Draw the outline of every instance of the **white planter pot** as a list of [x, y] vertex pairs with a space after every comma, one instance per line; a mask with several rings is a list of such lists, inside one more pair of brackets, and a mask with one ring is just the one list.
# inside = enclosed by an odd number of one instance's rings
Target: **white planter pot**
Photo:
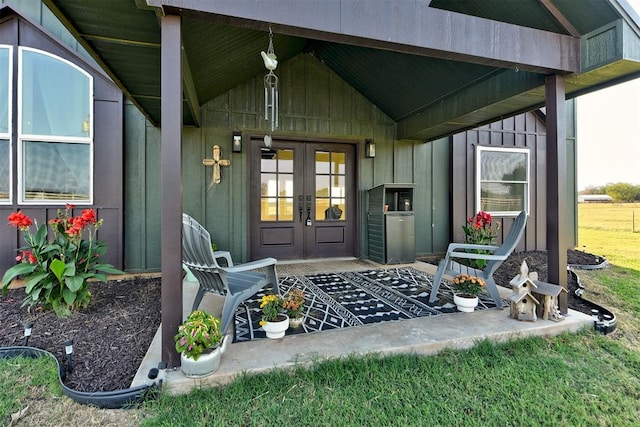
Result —
[[289, 317], [285, 315], [282, 315], [286, 318], [284, 320], [276, 322], [266, 322], [262, 327], [266, 334], [268, 338], [274, 339], [278, 339], [284, 337], [285, 333], [289, 326]]
[[458, 310], [462, 312], [473, 312], [475, 308], [478, 304], [478, 296], [469, 298], [465, 296], [460, 296], [454, 293], [454, 302], [456, 305]]
[[304, 316], [299, 316], [301, 317], [294, 318], [290, 318], [290, 327], [293, 328], [297, 328], [301, 326], [304, 322]]
[[207, 376], [217, 371], [220, 365], [221, 357], [226, 349], [228, 338], [228, 336], [225, 336], [221, 344], [209, 353], [204, 353], [199, 356], [197, 360], [186, 356], [183, 352], [181, 355], [181, 369], [185, 376], [192, 378], [199, 378]]

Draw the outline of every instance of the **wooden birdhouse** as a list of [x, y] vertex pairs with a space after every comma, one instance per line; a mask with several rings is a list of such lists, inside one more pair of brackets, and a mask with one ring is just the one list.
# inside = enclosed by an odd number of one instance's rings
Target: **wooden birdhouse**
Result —
[[536, 281], [536, 288], [534, 293], [542, 302], [541, 307], [539, 307], [538, 314], [545, 320], [559, 321], [564, 320], [564, 316], [560, 314], [558, 302], [558, 296], [563, 292], [567, 292], [567, 290], [561, 286], [544, 282]]
[[523, 261], [521, 267], [520, 274], [514, 277], [510, 282], [513, 293], [509, 296], [510, 304], [510, 317], [522, 321], [536, 321], [538, 308], [540, 302], [534, 296], [537, 286], [534, 280], [538, 278], [537, 273], [530, 273], [527, 264]]

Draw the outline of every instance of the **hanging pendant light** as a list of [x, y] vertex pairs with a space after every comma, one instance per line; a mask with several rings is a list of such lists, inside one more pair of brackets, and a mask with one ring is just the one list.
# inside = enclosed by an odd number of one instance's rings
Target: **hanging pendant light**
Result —
[[[274, 51], [273, 42], [273, 34], [271, 28], [269, 28], [269, 43], [267, 52], [261, 51], [261, 55], [264, 62], [265, 67], [268, 71], [264, 78], [264, 102], [265, 120], [270, 122], [270, 128], [271, 132], [275, 131], [278, 127], [278, 110], [279, 92], [278, 87], [279, 81], [274, 71], [277, 67], [278, 62]], [[265, 135], [265, 144], [267, 143], [267, 139]], [[269, 136], [269, 143], [271, 139]]]

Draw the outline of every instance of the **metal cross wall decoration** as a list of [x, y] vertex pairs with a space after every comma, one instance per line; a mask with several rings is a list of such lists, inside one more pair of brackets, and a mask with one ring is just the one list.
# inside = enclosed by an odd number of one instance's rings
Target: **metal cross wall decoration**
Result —
[[212, 159], [206, 158], [202, 160], [203, 166], [213, 166], [213, 172], [212, 183], [217, 184], [221, 182], [221, 175], [220, 166], [230, 166], [231, 163], [230, 160], [221, 158], [221, 151], [219, 145], [214, 145], [212, 150], [213, 154]]

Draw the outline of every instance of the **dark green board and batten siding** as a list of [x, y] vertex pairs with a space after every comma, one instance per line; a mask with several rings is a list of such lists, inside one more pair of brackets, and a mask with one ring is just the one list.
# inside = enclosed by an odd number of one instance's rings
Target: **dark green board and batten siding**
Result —
[[[505, 119], [453, 136], [451, 145], [452, 157], [452, 197], [451, 201], [452, 225], [452, 240], [460, 242], [465, 240], [462, 228], [467, 218], [475, 214], [479, 208], [475, 204], [475, 177], [476, 147], [481, 146], [513, 148], [528, 148], [530, 152], [530, 187], [529, 214], [525, 235], [515, 251], [532, 250], [546, 250], [546, 217], [547, 205], [546, 201], [547, 189], [545, 166], [546, 162], [546, 128], [543, 114], [530, 112]], [[576, 165], [575, 100], [565, 103], [567, 124], [566, 129], [567, 151], [567, 229], [569, 245], [575, 246], [577, 242], [577, 214], [575, 201], [577, 197]], [[495, 220], [500, 223], [499, 243], [508, 232], [514, 217], [496, 217]]]
[[[79, 215], [83, 209], [91, 208], [95, 209], [99, 218], [104, 220], [104, 224], [97, 233], [98, 239], [105, 241], [109, 247], [104, 260], [118, 267], [122, 267], [124, 247], [123, 242], [124, 228], [123, 219], [123, 153], [122, 146], [123, 124], [123, 94], [102, 71], [94, 67], [93, 61], [86, 61], [86, 56], [77, 50], [77, 43], [66, 44], [70, 36], [47, 9], [39, 1], [22, 0], [2, 2], [15, 10], [16, 14], [10, 13], [5, 9], [6, 16], [0, 22], [0, 44], [19, 46], [27, 46], [51, 53], [75, 64], [93, 76], [94, 142], [94, 163], [93, 167], [94, 181], [93, 205], [79, 205], [72, 211], [72, 215]], [[0, 204], [0, 277], [9, 266], [15, 265], [16, 250], [25, 245], [22, 235], [13, 227], [7, 224], [6, 219], [10, 213], [20, 210], [42, 225], [55, 218], [58, 210], [64, 210], [65, 206], [45, 203], [28, 205], [19, 205], [17, 191], [18, 174], [15, 138], [17, 134], [17, 116], [14, 114], [12, 128], [14, 136], [12, 158], [13, 166], [13, 199], [11, 204]], [[13, 111], [17, 109], [17, 93], [13, 93]], [[14, 61], [14, 85], [17, 80], [17, 61]], [[50, 38], [50, 34], [55, 34], [61, 40]], [[48, 31], [43, 31], [41, 26], [46, 25]], [[17, 49], [13, 50], [14, 57], [17, 57]]]
[[[367, 257], [366, 195], [367, 189], [386, 182], [416, 182], [416, 251], [421, 254], [445, 251], [448, 240], [448, 144], [446, 139], [429, 143], [395, 140], [396, 127], [394, 122], [309, 53], [301, 55], [279, 65], [280, 91], [280, 123], [276, 135], [323, 140], [343, 139], [360, 145], [357, 166], [361, 225], [358, 255]], [[202, 106], [202, 128], [184, 128], [182, 157], [184, 210], [204, 223], [218, 247], [230, 251], [237, 262], [248, 259], [248, 178], [246, 146], [250, 135], [263, 135], [268, 127], [263, 115], [263, 90], [261, 74]], [[159, 270], [160, 238], [160, 213], [159, 130], [150, 126], [132, 104], [126, 106], [125, 113], [126, 186], [125, 223], [125, 264], [128, 271]], [[211, 157], [214, 144], [221, 146], [223, 158], [231, 160], [231, 166], [222, 168], [222, 183], [211, 186], [211, 169], [202, 166], [202, 158]], [[231, 135], [233, 131], [242, 131], [245, 146], [242, 153], [231, 153]], [[364, 158], [364, 139], [373, 139], [376, 144], [376, 158]]]

